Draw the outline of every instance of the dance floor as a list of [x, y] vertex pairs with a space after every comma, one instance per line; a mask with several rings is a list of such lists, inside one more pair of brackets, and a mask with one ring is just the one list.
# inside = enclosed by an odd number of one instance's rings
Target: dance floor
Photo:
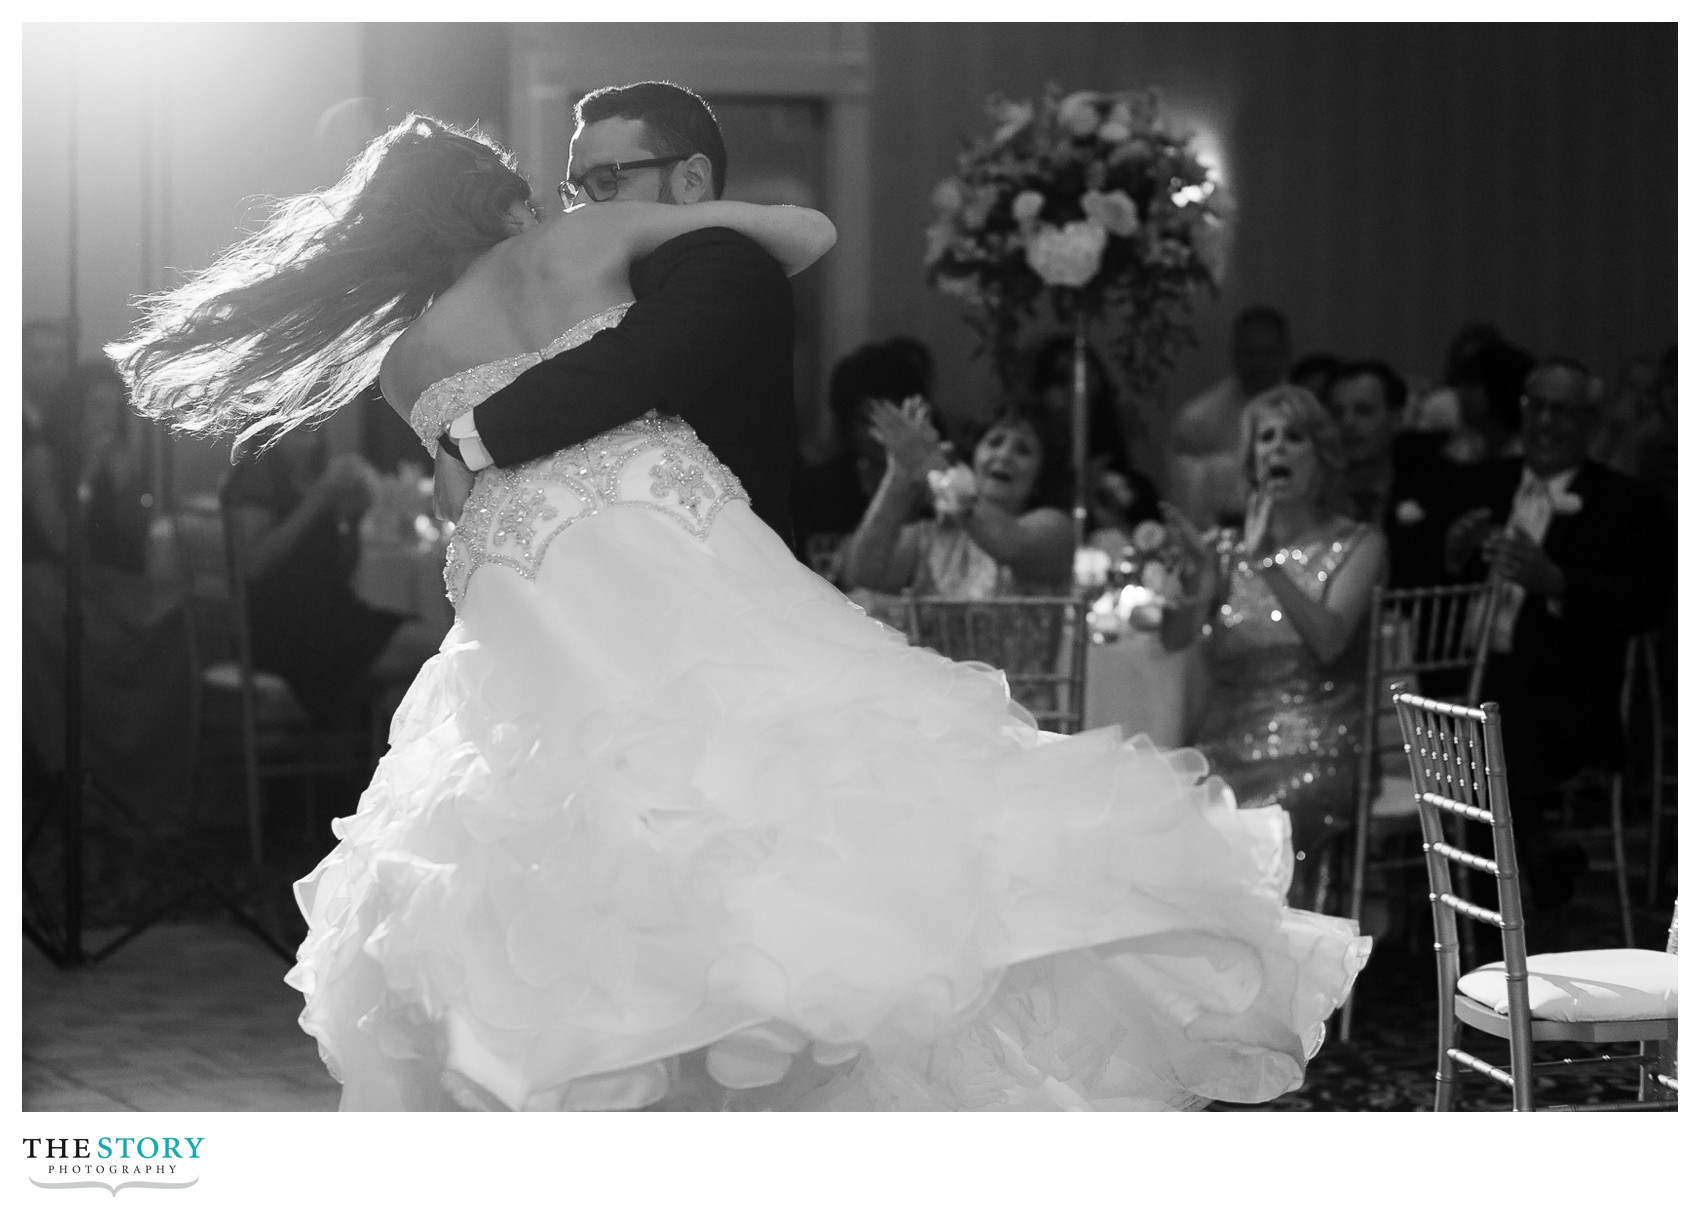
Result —
[[[22, 964], [24, 1111], [329, 1111], [337, 1107], [337, 1086], [324, 1070], [313, 1043], [296, 1025], [301, 996], [282, 982], [287, 964], [216, 908], [209, 906], [152, 927], [99, 964], [63, 971], [27, 942]], [[1352, 1041], [1328, 1040], [1312, 1063], [1303, 1088], [1257, 1109], [1216, 1104], [1216, 1111], [1392, 1111], [1428, 1109], [1432, 1100], [1434, 981], [1427, 935], [1404, 944], [1383, 940], [1360, 981], [1357, 1020]], [[1610, 874], [1596, 871], [1580, 884], [1578, 901], [1566, 911], [1553, 942], [1572, 948], [1616, 945]], [[290, 946], [299, 938], [287, 896], [288, 875], [310, 869], [317, 843], [282, 839], [262, 882], [272, 895], [261, 917]], [[1633, 1084], [1613, 1077], [1594, 1077], [1551, 1091], [1553, 1100], [1633, 1097]], [[121, 880], [99, 884], [92, 921], [122, 921]], [[1505, 1107], [1505, 1099], [1491, 1082], [1466, 1079], [1462, 1107]], [[1639, 915], [1640, 946], [1663, 948], [1669, 908]], [[90, 951], [119, 934], [110, 926], [88, 932]]]

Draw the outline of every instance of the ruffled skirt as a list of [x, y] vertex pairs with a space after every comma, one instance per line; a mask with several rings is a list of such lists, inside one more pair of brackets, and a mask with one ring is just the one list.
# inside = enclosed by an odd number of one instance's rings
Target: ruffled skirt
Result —
[[1242, 811], [1194, 751], [1165, 752], [1106, 730], [1063, 739], [1037, 732], [995, 672], [911, 648], [805, 569], [743, 503], [725, 508], [705, 541], [651, 509], [609, 508], [557, 535], [534, 580], [495, 564], [474, 573], [450, 638], [422, 671], [393, 722], [390, 748], [354, 815], [335, 823], [340, 843], [296, 889], [310, 932], [287, 979], [307, 997], [301, 1022], [344, 1087], [343, 1109], [1143, 1109], [1268, 1100], [1295, 1087], [1369, 950], [1352, 923], [1284, 908], [1292, 861], [1286, 815], [1278, 808]]

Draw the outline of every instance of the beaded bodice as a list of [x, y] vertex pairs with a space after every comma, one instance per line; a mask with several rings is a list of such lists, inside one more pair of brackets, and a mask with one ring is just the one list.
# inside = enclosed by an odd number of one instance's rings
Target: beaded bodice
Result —
[[[1232, 550], [1228, 593], [1211, 625], [1207, 654], [1214, 681], [1236, 685], [1269, 685], [1283, 680], [1314, 678], [1325, 670], [1284, 614], [1268, 583], [1253, 569], [1239, 544]], [[1276, 552], [1275, 559], [1309, 597], [1320, 602], [1327, 593], [1329, 581], [1368, 527], [1343, 519], [1306, 543]], [[1361, 662], [1360, 646], [1356, 642], [1327, 668], [1355, 669]]]
[[[588, 441], [526, 464], [480, 471], [449, 546], [445, 576], [448, 598], [458, 606], [473, 573], [484, 564], [500, 564], [533, 580], [552, 541], [573, 524], [612, 507], [635, 507], [664, 513], [698, 538], [705, 538], [716, 515], [730, 501], [748, 501], [747, 492], [685, 421], [654, 412], [609, 430]], [[426, 389], [410, 414], [415, 429], [429, 448], [453, 420], [538, 363], [586, 341], [597, 332], [617, 325], [629, 305], [623, 304], [580, 323], [539, 352], [495, 361], [457, 373]]]

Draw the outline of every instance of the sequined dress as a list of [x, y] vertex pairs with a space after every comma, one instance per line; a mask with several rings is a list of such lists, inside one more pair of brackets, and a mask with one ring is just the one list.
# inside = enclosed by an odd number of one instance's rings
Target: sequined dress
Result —
[[[802, 565], [750, 509], [736, 480], [682, 421], [651, 416], [542, 461], [478, 476], [446, 572], [458, 622], [415, 681], [393, 722], [389, 749], [354, 815], [335, 823], [339, 844], [296, 889], [310, 931], [287, 980], [306, 996], [301, 1022], [342, 1084], [344, 1110], [483, 1109], [1109, 1110], [1195, 1108], [1210, 1100], [1263, 1101], [1295, 1087], [1368, 952], [1352, 923], [1283, 908], [1292, 857], [1281, 811], [1240, 812], [1194, 751], [1163, 753], [1110, 731], [1053, 739], [1010, 703], [1002, 675], [909, 647]], [[414, 411], [424, 437], [536, 361], [620, 320], [620, 308], [580, 325], [544, 352], [472, 369], [428, 389]]]
[[[1232, 551], [1229, 591], [1206, 640], [1205, 659], [1211, 685], [1195, 742], [1246, 807], [1280, 803], [1291, 817], [1295, 850], [1307, 854], [1350, 825], [1360, 741], [1359, 727], [1367, 629], [1361, 631], [1335, 660], [1324, 664], [1302, 640], [1264, 580], [1237, 545]], [[1275, 557], [1312, 599], [1321, 601], [1334, 574], [1369, 528], [1341, 518], [1309, 543], [1279, 551]]]

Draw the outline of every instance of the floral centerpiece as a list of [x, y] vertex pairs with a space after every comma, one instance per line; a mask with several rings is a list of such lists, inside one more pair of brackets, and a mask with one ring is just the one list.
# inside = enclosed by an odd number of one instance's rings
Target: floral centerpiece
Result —
[[1162, 120], [1159, 97], [1152, 91], [1062, 93], [1053, 83], [1038, 102], [995, 100], [989, 106], [994, 130], [970, 142], [959, 158], [958, 172], [934, 189], [935, 219], [928, 231], [925, 265], [932, 286], [967, 303], [967, 318], [984, 339], [1006, 388], [1015, 384], [1020, 323], [1048, 298], [1058, 318], [1082, 334], [1085, 323], [1100, 315], [1114, 320], [1113, 345], [1131, 390], [1142, 395], [1157, 387], [1181, 351], [1192, 343], [1191, 308], [1198, 288], [1215, 289], [1227, 204], [1224, 192], [1186, 136], [1170, 132]]
[[1131, 542], [1115, 555], [1096, 547], [1081, 548], [1076, 555], [1076, 581], [1091, 599], [1087, 619], [1094, 643], [1113, 643], [1130, 630], [1153, 631], [1160, 627], [1164, 609], [1182, 598], [1180, 570], [1184, 557], [1179, 545], [1162, 524], [1147, 520], [1134, 529]]

